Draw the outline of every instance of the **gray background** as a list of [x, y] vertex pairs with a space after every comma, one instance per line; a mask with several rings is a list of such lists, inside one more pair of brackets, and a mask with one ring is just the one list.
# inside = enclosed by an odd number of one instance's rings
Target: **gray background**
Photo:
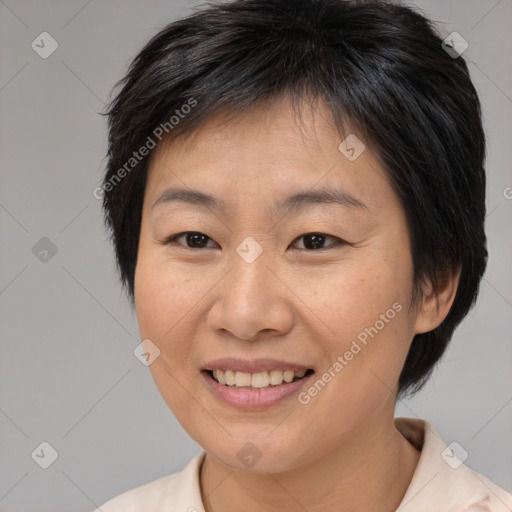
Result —
[[[182, 468], [200, 448], [180, 427], [157, 392], [149, 372], [132, 354], [139, 341], [136, 319], [120, 289], [115, 272], [113, 252], [103, 228], [99, 201], [93, 197], [93, 189], [99, 185], [106, 151], [106, 120], [98, 115], [114, 83], [121, 78], [130, 59], [163, 24], [189, 12], [195, 1], [72, 1], [0, 0], [0, 149], [1, 161], [0, 220], [2, 233], [0, 277], [1, 364], [0, 369], [0, 511], [88, 511], [121, 492]], [[397, 416], [421, 417], [433, 423], [447, 444], [456, 440], [469, 454], [466, 464], [512, 492], [512, 347], [510, 334], [512, 326], [511, 225], [512, 195], [510, 124], [512, 110], [511, 47], [512, 0], [422, 0], [416, 3], [438, 22], [443, 37], [456, 30], [470, 43], [465, 55], [482, 100], [489, 143], [488, 172], [488, 231], [490, 259], [477, 306], [457, 331], [441, 366], [424, 390], [413, 399], [397, 404]], [[42, 59], [31, 47], [31, 42], [43, 31], [49, 32], [60, 46], [48, 59]], [[50, 443], [60, 456], [44, 471], [30, 455], [43, 440]], [[48, 237], [58, 250], [41, 261], [32, 251], [42, 237]]]

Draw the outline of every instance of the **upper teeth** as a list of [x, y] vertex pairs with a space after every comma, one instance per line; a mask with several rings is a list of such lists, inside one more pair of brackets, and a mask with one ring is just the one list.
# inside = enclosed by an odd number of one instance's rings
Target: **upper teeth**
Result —
[[307, 370], [296, 371], [288, 370], [284, 371], [280, 370], [275, 370], [250, 373], [241, 371], [225, 370], [213, 370], [213, 376], [219, 383], [230, 386], [262, 388], [272, 385], [280, 385], [284, 382], [288, 383], [292, 382], [295, 377], [302, 378], [305, 374]]

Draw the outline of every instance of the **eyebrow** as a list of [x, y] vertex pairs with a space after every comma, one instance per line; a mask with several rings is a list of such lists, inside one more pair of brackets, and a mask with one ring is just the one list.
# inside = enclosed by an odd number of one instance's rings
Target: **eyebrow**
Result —
[[[367, 210], [368, 208], [363, 202], [347, 192], [342, 190], [328, 186], [319, 189], [302, 191], [296, 193], [276, 203], [271, 207], [271, 211], [276, 214], [283, 212], [296, 212], [304, 209], [314, 204], [335, 204], [340, 206]], [[225, 213], [228, 205], [226, 201], [214, 197], [201, 191], [181, 188], [168, 187], [160, 196], [153, 205], [153, 210], [157, 205], [168, 204], [174, 202], [182, 202], [196, 206], [202, 206], [218, 212]]]

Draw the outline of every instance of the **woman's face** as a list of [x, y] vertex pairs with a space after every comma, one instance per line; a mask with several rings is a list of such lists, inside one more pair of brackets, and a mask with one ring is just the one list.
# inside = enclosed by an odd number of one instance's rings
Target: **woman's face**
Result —
[[[135, 300], [141, 338], [150, 340], [161, 352], [149, 368], [164, 399], [186, 431], [210, 454], [229, 466], [256, 471], [284, 471], [318, 459], [392, 422], [398, 379], [413, 335], [421, 330], [418, 308], [410, 309], [413, 270], [406, 219], [398, 199], [377, 159], [368, 148], [364, 150], [350, 139], [340, 151], [341, 140], [324, 105], [298, 123], [288, 102], [281, 100], [268, 110], [261, 106], [233, 122], [222, 124], [213, 118], [189, 139], [157, 147], [150, 166], [145, 193], [135, 281]], [[168, 188], [196, 191], [214, 197], [219, 209], [211, 202], [190, 202], [183, 199], [159, 199]], [[271, 378], [276, 383], [296, 375], [281, 371], [309, 370], [303, 379], [268, 387]], [[225, 369], [224, 378], [240, 387], [228, 387], [213, 380], [209, 370]], [[337, 202], [322, 200], [321, 191], [327, 188], [340, 194]], [[173, 235], [188, 232], [173, 241], [166, 243]], [[249, 384], [263, 387], [256, 389], [239, 388]], [[289, 195], [305, 194], [287, 202]]]

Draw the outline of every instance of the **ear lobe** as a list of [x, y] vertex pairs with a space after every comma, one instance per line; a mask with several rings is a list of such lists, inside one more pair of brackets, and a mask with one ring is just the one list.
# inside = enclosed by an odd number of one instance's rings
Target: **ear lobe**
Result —
[[458, 286], [461, 268], [459, 264], [458, 268], [444, 270], [439, 273], [435, 288], [430, 281], [423, 291], [423, 295], [416, 319], [414, 331], [415, 334], [425, 333], [431, 331], [440, 325], [448, 314], [453, 303]]

